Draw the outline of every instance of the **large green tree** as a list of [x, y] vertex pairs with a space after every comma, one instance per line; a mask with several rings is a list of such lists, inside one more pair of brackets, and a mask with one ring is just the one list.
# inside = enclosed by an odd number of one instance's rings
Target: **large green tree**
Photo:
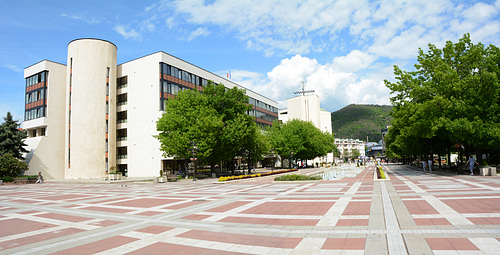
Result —
[[174, 156], [178, 158], [189, 158], [193, 156], [190, 149], [193, 141], [197, 143], [197, 150], [196, 155], [199, 161], [209, 163], [213, 165], [221, 161], [229, 161], [242, 152], [244, 146], [251, 147], [251, 139], [255, 138], [255, 132], [256, 126], [251, 116], [246, 113], [251, 109], [245, 91], [235, 87], [230, 89], [225, 88], [222, 84], [216, 85], [209, 81], [203, 91], [189, 90], [179, 92], [177, 96], [166, 103], [165, 112], [157, 123], [157, 129], [160, 133], [156, 137], [161, 142], [161, 150], [168, 156]]
[[430, 43], [427, 53], [420, 49], [415, 71], [404, 71], [394, 66], [396, 82], [385, 81], [386, 86], [392, 90], [393, 118], [392, 125], [387, 140], [387, 144], [394, 153], [419, 155], [444, 153], [457, 144], [463, 145], [467, 153], [475, 153], [480, 155], [483, 151], [495, 148], [500, 142], [500, 87], [499, 83], [500, 71], [500, 49], [492, 44], [486, 47], [482, 43], [472, 44], [469, 34], [465, 34], [457, 43], [447, 42], [442, 50]]
[[14, 120], [10, 112], [7, 112], [7, 114], [4, 118], [4, 122], [0, 126], [0, 156], [8, 153], [18, 159], [24, 159], [22, 153], [29, 152], [23, 147], [27, 145], [22, 141], [27, 138], [26, 131], [20, 130], [18, 121]]
[[333, 152], [335, 148], [333, 135], [323, 132], [317, 128], [310, 122], [294, 119], [293, 119], [285, 123], [274, 122], [269, 134], [271, 145], [275, 153], [277, 153], [282, 159], [291, 157], [303, 160], [313, 159], [320, 156], [325, 156], [328, 152]]

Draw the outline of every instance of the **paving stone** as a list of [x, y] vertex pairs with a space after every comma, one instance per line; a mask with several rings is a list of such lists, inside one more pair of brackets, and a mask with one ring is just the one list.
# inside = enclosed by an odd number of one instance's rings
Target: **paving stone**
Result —
[[[180, 254], [475, 254], [495, 254], [500, 248], [500, 178], [474, 176], [424, 175], [416, 168], [400, 165], [383, 165], [389, 180], [373, 181], [374, 166], [367, 167], [355, 177], [350, 177], [337, 181], [326, 181], [310, 183], [272, 183], [272, 177], [215, 185], [210, 180], [184, 181], [163, 184], [143, 183], [129, 183], [124, 187], [118, 184], [60, 181], [47, 182], [42, 185], [17, 185], [14, 193], [7, 184], [0, 187], [0, 254], [128, 254], [167, 254], [166, 250]], [[315, 169], [302, 169], [304, 174]]]

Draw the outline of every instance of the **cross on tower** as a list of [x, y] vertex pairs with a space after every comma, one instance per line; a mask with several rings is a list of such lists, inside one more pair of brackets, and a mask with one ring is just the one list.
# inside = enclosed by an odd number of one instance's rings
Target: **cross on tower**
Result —
[[312, 90], [307, 90], [306, 92], [305, 87], [304, 81], [302, 81], [302, 89], [299, 91], [294, 92], [294, 94], [302, 94], [304, 97], [306, 93], [313, 93], [316, 91]]

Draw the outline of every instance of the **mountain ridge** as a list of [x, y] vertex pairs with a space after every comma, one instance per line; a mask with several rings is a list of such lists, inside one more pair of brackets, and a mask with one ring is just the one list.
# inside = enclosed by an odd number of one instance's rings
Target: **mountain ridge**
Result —
[[336, 138], [349, 138], [358, 139], [366, 141], [367, 137], [369, 142], [379, 142], [381, 139], [381, 129], [385, 128], [390, 125], [392, 106], [388, 105], [384, 105], [350, 104], [341, 109], [331, 113], [332, 131]]

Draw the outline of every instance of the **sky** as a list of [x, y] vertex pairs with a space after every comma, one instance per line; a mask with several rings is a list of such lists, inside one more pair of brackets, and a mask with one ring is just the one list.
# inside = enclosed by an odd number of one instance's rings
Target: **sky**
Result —
[[230, 73], [232, 81], [278, 102], [280, 109], [286, 107], [286, 100], [295, 96], [294, 92], [300, 90], [304, 81], [306, 90], [313, 90], [320, 97], [321, 107], [331, 112], [338, 110], [349, 104], [390, 104], [390, 91], [384, 84], [384, 80], [394, 81], [394, 64], [406, 71], [413, 71], [419, 48], [426, 50], [430, 42], [441, 49], [447, 41], [457, 42], [465, 33], [469, 33], [473, 42], [500, 46], [500, 0], [462, 1], [435, 0], [385, 1], [351, 0], [170, 0], [113, 1], [109, 0], [44, 0], [0, 0], [0, 116], [4, 117], [9, 110], [17, 120], [23, 120], [25, 88], [24, 68], [46, 59], [63, 64], [67, 63], [67, 46], [70, 41], [81, 38], [98, 38], [112, 42], [118, 47], [118, 64], [160, 51], [163, 51], [223, 77]]

